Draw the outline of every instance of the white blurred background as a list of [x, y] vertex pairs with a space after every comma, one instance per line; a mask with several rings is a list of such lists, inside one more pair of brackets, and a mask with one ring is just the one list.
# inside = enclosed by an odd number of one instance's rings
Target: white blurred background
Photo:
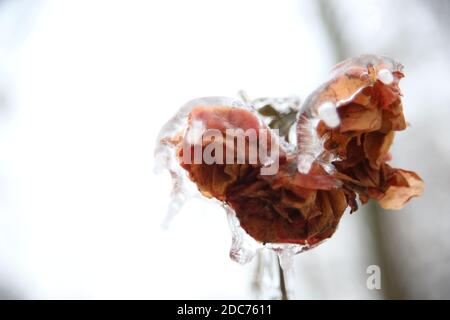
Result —
[[[173, 221], [166, 232], [161, 227], [169, 200], [170, 180], [168, 174], [158, 176], [153, 173], [153, 151], [158, 130], [184, 102], [196, 97], [216, 95], [235, 96], [238, 90], [245, 89], [251, 97], [300, 95], [304, 97], [323, 81], [331, 67], [340, 60], [363, 53], [386, 54], [404, 63], [406, 76], [401, 84], [409, 130], [398, 134], [393, 151], [394, 165], [419, 172], [426, 182], [425, 194], [399, 212], [386, 212], [373, 205], [343, 218], [335, 236], [323, 245], [295, 258], [296, 298], [313, 299], [450, 298], [450, 147], [448, 130], [450, 93], [449, 1], [382, 0], [192, 1], [68, 1], [0, 0], [0, 298], [88, 298], [145, 298], [242, 299], [255, 297], [251, 284], [256, 263], [240, 266], [227, 257], [231, 239], [225, 215], [220, 208], [198, 200], [191, 201]], [[374, 263], [382, 269], [382, 290], [368, 290], [366, 268]]]

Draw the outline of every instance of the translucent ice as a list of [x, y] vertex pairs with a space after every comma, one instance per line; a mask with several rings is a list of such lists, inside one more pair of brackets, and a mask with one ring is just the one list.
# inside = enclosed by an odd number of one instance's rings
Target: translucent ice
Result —
[[340, 122], [340, 119], [336, 109], [336, 106], [331, 102], [324, 102], [318, 109], [318, 117], [325, 122], [326, 125], [331, 128], [334, 128], [338, 126]]
[[394, 77], [391, 71], [387, 69], [380, 69], [382, 70], [378, 71], [378, 79], [385, 84], [388, 85], [392, 84], [393, 80], [394, 82]]
[[232, 236], [232, 242], [230, 252], [230, 257], [232, 260], [241, 264], [245, 264], [251, 261], [255, 255], [256, 251], [262, 247], [262, 245], [249, 236], [241, 227], [238, 219], [237, 219], [235, 211], [231, 208], [228, 205], [224, 204], [224, 208], [227, 214], [228, 221], [230, 229]]
[[188, 135], [190, 142], [195, 143], [201, 135], [202, 131], [201, 123], [196, 125], [192, 128], [187, 126], [188, 121], [188, 117], [192, 109], [197, 106], [209, 106], [213, 107], [226, 105], [236, 107], [247, 107], [245, 103], [240, 100], [226, 97], [206, 97], [193, 100], [183, 105], [173, 117], [163, 126], [158, 135], [154, 154], [155, 160], [155, 172], [160, 174], [164, 169], [169, 172], [172, 180], [172, 189], [167, 214], [162, 226], [167, 226], [170, 221], [177, 212], [181, 209], [185, 202], [194, 197], [200, 196], [200, 194], [192, 181], [190, 181], [185, 170], [181, 167], [176, 153], [180, 143], [182, 142], [184, 135]]
[[[159, 172], [164, 169], [168, 170], [172, 179], [172, 188], [165, 226], [181, 208], [185, 202], [194, 197], [201, 196], [194, 183], [188, 178], [187, 173], [181, 166], [176, 152], [183, 140], [193, 144], [198, 143], [202, 136], [204, 128], [202, 123], [193, 121], [188, 126], [188, 118], [192, 109], [197, 106], [206, 106], [210, 107], [227, 106], [247, 109], [254, 113], [264, 124], [264, 118], [259, 115], [256, 110], [266, 105], [270, 105], [291, 110], [298, 110], [301, 101], [295, 97], [273, 99], [269, 98], [263, 98], [252, 101], [222, 97], [208, 97], [194, 100], [187, 103], [164, 125], [159, 134], [155, 151], [156, 165], [155, 171]], [[268, 249], [277, 253], [283, 266], [287, 270], [292, 256], [304, 250], [308, 246], [292, 245], [263, 244], [254, 240], [241, 226], [233, 209], [223, 202], [232, 235], [232, 243], [229, 256], [236, 262], [243, 264], [250, 262], [257, 251], [263, 249]], [[297, 151], [294, 143], [288, 143], [283, 140], [277, 140], [285, 152], [294, 155]], [[271, 158], [263, 160], [263, 165], [270, 165]]]

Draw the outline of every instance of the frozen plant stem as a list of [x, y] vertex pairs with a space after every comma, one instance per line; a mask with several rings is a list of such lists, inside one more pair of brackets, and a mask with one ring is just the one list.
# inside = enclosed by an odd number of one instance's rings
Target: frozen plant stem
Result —
[[265, 248], [256, 252], [256, 263], [254, 276], [252, 284], [252, 287], [258, 299], [273, 300], [288, 300], [291, 294], [289, 278], [292, 273], [287, 270], [283, 270], [277, 253], [270, 249]]
[[285, 278], [283, 269], [279, 260], [278, 258], [279, 277], [280, 286], [281, 300], [286, 300], [290, 299], [288, 297], [286, 286]]

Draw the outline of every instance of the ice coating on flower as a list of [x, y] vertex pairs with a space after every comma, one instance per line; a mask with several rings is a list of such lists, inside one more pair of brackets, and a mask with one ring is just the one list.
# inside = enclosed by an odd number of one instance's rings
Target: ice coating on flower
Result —
[[[378, 82], [391, 86], [393, 89], [397, 87], [399, 81], [403, 76], [402, 71], [404, 66], [390, 58], [386, 57], [371, 55], [362, 55], [362, 56], [346, 60], [335, 67], [331, 74], [331, 78], [308, 96], [302, 106], [298, 124], [297, 125], [297, 137], [299, 153], [298, 156], [298, 170], [303, 173], [308, 173], [312, 163], [316, 160], [318, 155], [322, 153], [323, 149], [321, 143], [322, 140], [318, 138], [315, 128], [317, 124], [317, 119], [326, 121], [329, 119], [329, 127], [333, 128], [338, 126], [340, 121], [336, 117], [337, 112], [329, 111], [331, 105], [337, 109], [353, 100], [366, 88], [374, 86]], [[324, 111], [322, 111], [325, 106], [327, 118], [323, 118]]]
[[[173, 179], [171, 211], [178, 209], [189, 196], [193, 185], [205, 197], [220, 201], [226, 210], [233, 239], [230, 254], [233, 260], [242, 263], [249, 262], [260, 247], [267, 247], [277, 252], [284, 268], [288, 269], [293, 255], [316, 246], [333, 235], [344, 212], [349, 208], [351, 213], [357, 210], [357, 199], [364, 203], [373, 198], [385, 209], [400, 209], [413, 197], [420, 196], [425, 184], [415, 172], [393, 168], [387, 163], [391, 158], [389, 151], [396, 132], [406, 129], [399, 83], [403, 76], [401, 64], [385, 57], [366, 55], [345, 61], [333, 70], [331, 79], [312, 93], [298, 110], [299, 99], [259, 99], [251, 102], [221, 97], [196, 99], [185, 105], [161, 130], [155, 155], [164, 168], [168, 169]], [[289, 133], [296, 122], [296, 139], [289, 139]], [[275, 172], [265, 173], [273, 164], [277, 164]], [[278, 104], [284, 105], [281, 111], [273, 107]]]
[[377, 76], [378, 79], [385, 84], [388, 85], [392, 84], [394, 80], [394, 77], [392, 73], [389, 69], [382, 69], [378, 71]]
[[169, 207], [164, 225], [167, 226], [174, 215], [179, 211], [186, 201], [199, 195], [193, 183], [187, 176], [186, 172], [180, 165], [177, 153], [179, 145], [182, 141], [184, 135], [189, 136], [187, 124], [188, 118], [193, 108], [197, 106], [207, 106], [213, 108], [219, 106], [227, 105], [235, 107], [246, 107], [242, 100], [225, 97], [204, 97], [192, 100], [183, 105], [172, 118], [163, 125], [157, 137], [156, 146], [154, 153], [155, 161], [155, 172], [159, 173], [166, 169], [169, 172], [172, 180], [172, 189], [170, 197]]
[[[186, 104], [164, 125], [159, 134], [155, 151], [155, 156], [157, 164], [156, 171], [168, 170], [172, 176], [173, 186], [167, 220], [169, 221], [187, 200], [198, 195], [198, 190], [204, 196], [222, 201], [224, 200], [226, 188], [249, 169], [250, 164], [246, 163], [230, 165], [209, 165], [183, 162], [183, 147], [194, 148], [199, 144], [203, 149], [204, 133], [209, 129], [215, 129], [222, 131], [229, 129], [260, 129], [267, 130], [268, 144], [272, 141], [278, 143], [278, 139], [273, 139], [273, 133], [257, 115], [252, 107], [237, 99], [222, 97], [208, 97], [191, 101]], [[262, 243], [256, 241], [242, 228], [233, 208], [224, 201], [223, 205], [227, 214], [232, 236], [232, 246], [230, 250], [230, 257], [235, 261], [243, 264], [250, 261], [257, 250], [263, 248]], [[263, 167], [269, 160], [265, 159], [265, 163], [256, 163], [255, 168]], [[280, 157], [285, 158], [283, 147], [280, 146], [281, 153]]]
[[339, 115], [338, 115], [336, 106], [331, 102], [327, 101], [322, 104], [318, 109], [318, 116], [320, 120], [324, 121], [327, 126], [331, 128], [335, 128], [336, 127], [340, 124], [340, 120]]
[[[316, 245], [333, 234], [348, 202], [346, 192], [340, 189], [342, 182], [330, 175], [318, 164], [307, 174], [300, 173], [296, 170], [295, 154], [286, 152], [273, 138], [274, 133], [260, 120], [258, 116], [247, 109], [227, 106], [211, 106], [197, 105], [192, 108], [186, 120], [185, 134], [179, 134], [175, 144], [179, 165], [188, 173], [189, 179], [195, 183], [199, 191], [206, 197], [223, 201], [227, 207], [234, 211], [241, 227], [253, 238], [261, 243], [296, 244], [302, 248]], [[253, 148], [261, 149], [261, 140], [256, 144], [246, 144], [244, 148], [232, 148], [237, 151], [232, 154], [232, 163], [227, 163], [224, 155], [230, 146], [236, 146], [236, 141], [229, 138], [227, 129], [237, 129], [248, 130], [255, 129], [259, 138], [263, 137], [270, 146], [276, 145], [278, 159], [272, 159], [279, 164], [278, 170], [270, 175], [263, 174], [262, 170], [267, 163], [264, 159], [252, 163], [248, 161]], [[196, 162], [193, 156], [197, 147], [201, 156], [217, 141], [224, 142], [223, 149], [216, 149], [215, 155], [221, 155], [214, 163]], [[195, 125], [205, 131], [200, 140], [193, 143], [189, 133]], [[237, 249], [233, 246], [231, 255], [238, 261], [246, 261], [247, 254], [241, 254], [242, 248]], [[219, 135], [212, 139], [206, 138], [206, 131], [211, 130], [219, 130]], [[238, 151], [244, 151], [243, 161], [239, 163]], [[241, 243], [238, 236], [233, 243]]]
[[231, 231], [232, 237], [232, 242], [230, 250], [230, 258], [235, 261], [241, 264], [246, 264], [252, 260], [257, 250], [261, 248], [261, 244], [257, 242], [246, 233], [244, 229], [241, 228], [239, 220], [236, 216], [235, 211], [228, 205], [224, 204], [224, 208], [227, 214], [228, 223]]
[[[391, 157], [389, 151], [396, 131], [403, 131], [407, 127], [403, 112], [399, 82], [403, 76], [402, 65], [389, 58], [366, 55], [348, 60], [340, 64], [334, 69], [332, 78], [308, 97], [302, 109], [297, 128], [298, 150], [298, 170], [303, 173], [309, 172], [311, 165], [317, 163], [329, 169], [328, 173], [342, 181], [345, 189], [358, 196], [363, 204], [371, 198], [378, 201], [384, 209], [401, 209], [412, 197], [419, 196], [422, 192], [424, 184], [417, 174], [405, 170], [392, 168], [387, 163]], [[330, 125], [329, 115], [326, 120], [321, 113], [324, 104], [335, 105], [340, 125]], [[352, 210], [357, 210], [353, 204]]]

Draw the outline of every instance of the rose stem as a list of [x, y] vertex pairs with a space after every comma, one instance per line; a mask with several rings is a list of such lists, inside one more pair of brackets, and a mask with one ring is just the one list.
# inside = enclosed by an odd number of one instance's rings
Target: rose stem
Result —
[[280, 288], [281, 296], [281, 300], [289, 300], [286, 288], [286, 284], [284, 274], [283, 268], [282, 268], [279, 260], [278, 259], [279, 276]]

